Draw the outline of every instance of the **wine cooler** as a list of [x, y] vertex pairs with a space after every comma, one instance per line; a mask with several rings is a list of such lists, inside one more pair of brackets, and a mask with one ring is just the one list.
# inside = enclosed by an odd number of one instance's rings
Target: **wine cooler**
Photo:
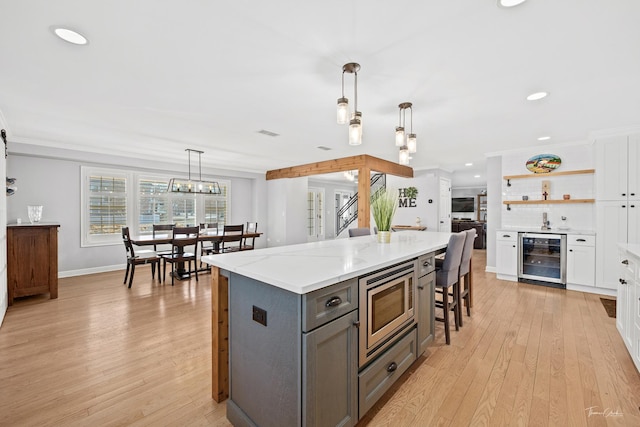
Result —
[[566, 287], [566, 235], [539, 233], [519, 233], [519, 251], [520, 257], [518, 269], [518, 277], [519, 281], [547, 282], [550, 286], [562, 287]]

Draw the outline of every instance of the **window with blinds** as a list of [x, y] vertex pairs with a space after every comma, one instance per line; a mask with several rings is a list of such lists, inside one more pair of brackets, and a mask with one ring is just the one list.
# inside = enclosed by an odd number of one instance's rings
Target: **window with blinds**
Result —
[[90, 175], [89, 180], [89, 235], [100, 235], [120, 233], [122, 227], [126, 226], [127, 222], [127, 181], [126, 177], [109, 176], [99, 175]]
[[121, 232], [122, 227], [128, 226], [133, 236], [152, 234], [153, 224], [174, 224], [178, 226], [191, 226], [203, 223], [218, 223], [221, 228], [229, 216], [230, 181], [218, 181], [221, 188], [221, 194], [216, 196], [167, 192], [167, 187], [170, 177], [156, 175], [140, 174], [130, 171], [82, 166], [81, 170], [82, 176], [82, 246], [96, 246], [122, 243]]
[[167, 179], [150, 179], [140, 178], [138, 183], [139, 199], [139, 232], [143, 234], [152, 232], [153, 224], [168, 224], [173, 223], [170, 214], [169, 194], [167, 191]]

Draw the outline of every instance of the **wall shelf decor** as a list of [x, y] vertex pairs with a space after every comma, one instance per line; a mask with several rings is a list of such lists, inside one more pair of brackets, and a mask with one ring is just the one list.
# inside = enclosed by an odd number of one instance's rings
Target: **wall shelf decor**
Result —
[[[595, 173], [595, 169], [582, 169], [584, 170], [579, 170], [556, 172], [552, 172], [543, 174], [531, 175], [509, 175], [503, 176], [503, 179], [507, 181], [507, 186], [511, 186], [511, 180], [518, 179], [523, 179], [538, 178], [547, 179], [558, 176], [576, 175], [583, 174], [591, 174]], [[507, 210], [511, 210], [510, 205], [525, 205], [544, 204], [591, 203], [595, 203], [595, 199], [590, 198], [588, 199], [572, 199], [567, 199], [545, 200], [542, 199], [538, 200], [504, 200], [502, 204], [507, 205]]]

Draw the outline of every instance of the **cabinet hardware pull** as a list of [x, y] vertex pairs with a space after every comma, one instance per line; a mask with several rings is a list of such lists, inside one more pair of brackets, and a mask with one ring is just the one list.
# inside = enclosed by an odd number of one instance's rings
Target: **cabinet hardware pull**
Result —
[[635, 205], [630, 205], [631, 208], [635, 208]]
[[583, 239], [579, 238], [581, 239], [576, 239], [576, 241], [581, 242], [587, 242], [585, 241], [587, 240]]
[[395, 362], [391, 362], [387, 368], [387, 372], [394, 372], [397, 368], [398, 367], [396, 363]]
[[425, 286], [421, 285], [416, 286], [418, 287], [418, 289], [422, 290], [425, 288], [423, 287]]
[[622, 279], [620, 279], [620, 283], [623, 284], [627, 284], [627, 281]]
[[573, 249], [569, 249], [569, 252], [573, 252]]
[[626, 208], [626, 205], [622, 205], [622, 208]]
[[431, 266], [431, 262], [430, 261], [426, 261], [423, 263], [423, 267], [429, 267]]
[[630, 193], [630, 196], [635, 196], [635, 193]]
[[503, 235], [504, 238], [508, 238], [512, 236], [509, 235]]
[[626, 260], [621, 261], [622, 264], [626, 265], [630, 264], [629, 263], [628, 259], [624, 259]]
[[356, 328], [359, 328], [360, 326], [360, 321], [354, 321], [353, 324]]
[[337, 296], [335, 296], [331, 298], [325, 303], [326, 308], [327, 307], [334, 307], [340, 305], [342, 302], [341, 298]]
[[622, 196], [626, 196], [626, 193], [622, 193]]

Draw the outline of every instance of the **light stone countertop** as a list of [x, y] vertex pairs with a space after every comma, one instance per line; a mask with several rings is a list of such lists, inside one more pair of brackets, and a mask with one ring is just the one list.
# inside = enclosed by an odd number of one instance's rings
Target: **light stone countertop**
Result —
[[619, 247], [627, 252], [632, 255], [640, 259], [640, 244], [618, 244]]
[[595, 236], [596, 232], [592, 230], [588, 230], [572, 229], [573, 228], [566, 229], [552, 228], [548, 230], [541, 230], [541, 227], [504, 227], [497, 230], [499, 232], [505, 231], [508, 232], [523, 232], [530, 233], [553, 234], [583, 235], [591, 235]]
[[330, 240], [294, 245], [276, 247], [231, 253], [211, 255], [202, 257], [203, 261], [227, 271], [236, 273], [299, 294], [305, 294], [332, 284], [365, 274], [434, 251], [446, 248], [451, 233], [421, 231], [391, 232], [391, 243], [378, 243], [375, 235]]

